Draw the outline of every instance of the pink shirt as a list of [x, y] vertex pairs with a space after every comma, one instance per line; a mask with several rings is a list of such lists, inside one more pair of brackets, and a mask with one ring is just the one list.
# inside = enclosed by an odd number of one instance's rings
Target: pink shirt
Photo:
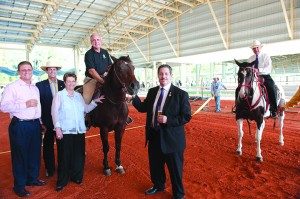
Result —
[[[24, 80], [19, 79], [12, 83], [7, 85], [2, 95], [2, 97], [0, 105], [0, 109], [1, 111], [10, 113], [10, 117], [12, 118], [14, 116], [20, 119], [37, 119], [41, 117], [41, 108], [39, 91], [37, 87], [33, 84], [28, 84], [23, 81]], [[26, 101], [30, 100], [31, 99], [35, 99], [39, 102], [38, 103], [37, 107], [31, 107], [27, 108], [26, 105]]]

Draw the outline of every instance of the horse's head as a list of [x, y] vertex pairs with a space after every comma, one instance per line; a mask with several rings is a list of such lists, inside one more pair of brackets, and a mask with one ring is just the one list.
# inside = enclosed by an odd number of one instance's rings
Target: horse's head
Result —
[[129, 56], [122, 56], [118, 59], [112, 56], [112, 58], [114, 62], [110, 69], [111, 74], [114, 74], [115, 78], [115, 82], [116, 86], [118, 83], [128, 94], [132, 95], [137, 93], [140, 87], [139, 83], [136, 79], [134, 73], [134, 69], [135, 69]]
[[255, 62], [256, 61], [250, 62], [252, 63], [244, 62], [238, 62], [236, 59], [235, 61], [238, 66], [239, 66], [238, 75], [238, 86], [239, 90], [238, 95], [241, 99], [248, 97], [252, 97], [253, 96], [253, 92], [254, 84], [253, 86], [254, 80], [255, 77], [256, 79], [256, 72], [253, 66]]

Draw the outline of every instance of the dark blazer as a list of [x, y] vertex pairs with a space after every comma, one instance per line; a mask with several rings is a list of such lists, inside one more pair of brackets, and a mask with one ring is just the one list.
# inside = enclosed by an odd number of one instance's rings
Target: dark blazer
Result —
[[[48, 129], [52, 129], [54, 128], [52, 120], [51, 111], [52, 102], [53, 98], [50, 86], [49, 80], [47, 79], [36, 83], [37, 88], [38, 87], [40, 94], [40, 103], [41, 101], [42, 112], [41, 119], [43, 123], [47, 128]], [[64, 81], [58, 80], [58, 91], [63, 90], [65, 87]]]
[[[175, 86], [172, 83], [164, 105], [162, 113], [163, 115], [167, 116], [167, 124], [159, 124], [159, 129], [161, 144], [161, 149], [163, 153], [170, 153], [182, 151], [184, 150], [186, 145], [185, 136], [184, 124], [190, 121], [191, 117], [191, 110], [188, 93]], [[149, 89], [148, 93], [143, 103], [138, 96], [134, 97], [132, 104], [139, 112], [147, 112], [146, 123], [146, 144], [150, 140], [153, 133], [155, 133], [151, 127], [152, 126], [153, 106], [157, 93], [160, 87], [159, 86]]]

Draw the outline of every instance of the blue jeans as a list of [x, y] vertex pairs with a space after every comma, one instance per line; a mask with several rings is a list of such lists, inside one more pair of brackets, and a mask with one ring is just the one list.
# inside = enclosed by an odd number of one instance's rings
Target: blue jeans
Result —
[[216, 112], [220, 112], [221, 111], [220, 102], [220, 96], [215, 96], [215, 100]]

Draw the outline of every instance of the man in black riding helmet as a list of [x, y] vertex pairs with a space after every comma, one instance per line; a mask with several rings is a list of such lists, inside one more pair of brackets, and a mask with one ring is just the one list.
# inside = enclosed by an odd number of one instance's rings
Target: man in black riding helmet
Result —
[[258, 75], [262, 77], [263, 77], [264, 81], [263, 83], [265, 87], [266, 87], [270, 105], [270, 117], [275, 118], [277, 113], [276, 95], [275, 84], [270, 74], [272, 70], [272, 62], [270, 57], [268, 54], [261, 52], [261, 48], [264, 46], [258, 40], [254, 40], [251, 46], [250, 47], [252, 50], [254, 54], [253, 55], [249, 57], [248, 61], [249, 63], [255, 61], [254, 67], [258, 69]]

